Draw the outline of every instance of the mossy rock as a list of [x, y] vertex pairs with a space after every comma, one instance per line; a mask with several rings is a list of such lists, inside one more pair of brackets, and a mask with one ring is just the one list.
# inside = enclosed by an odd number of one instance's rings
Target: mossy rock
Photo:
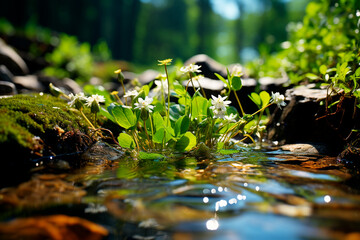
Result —
[[7, 167], [14, 167], [18, 168], [27, 163], [33, 159], [40, 158], [44, 156], [62, 154], [83, 151], [93, 141], [89, 136], [89, 126], [78, 111], [69, 107], [66, 101], [46, 94], [42, 95], [17, 95], [0, 99], [0, 150], [3, 155], [8, 156], [6, 161], [0, 161]]

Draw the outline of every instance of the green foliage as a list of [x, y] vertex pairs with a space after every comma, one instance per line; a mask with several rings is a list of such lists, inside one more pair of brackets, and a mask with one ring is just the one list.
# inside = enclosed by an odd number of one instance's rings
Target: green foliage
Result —
[[115, 120], [117, 124], [126, 129], [128, 129], [132, 127], [136, 124], [138, 119], [137, 118], [132, 111], [132, 110], [121, 105], [115, 105], [113, 104], [108, 107], [108, 111], [112, 116], [114, 120]]
[[345, 0], [339, 1], [322, 0], [310, 2], [306, 9], [306, 14], [302, 23], [290, 23], [288, 26], [290, 37], [289, 41], [283, 43], [283, 50], [273, 55], [264, 56], [260, 63], [253, 62], [248, 65], [255, 77], [269, 76], [278, 77], [282, 77], [285, 72], [289, 76], [291, 84], [296, 84], [310, 82], [318, 83], [318, 85], [326, 86], [331, 90], [328, 92], [338, 92], [342, 89], [345, 95], [355, 97], [359, 103], [359, 99], [357, 93], [359, 86], [359, 68], [360, 56], [359, 52], [360, 38], [360, 2], [356, 0]]
[[[167, 65], [173, 60], [169, 59], [161, 61], [160, 65], [165, 65], [166, 73], [163, 82], [155, 82], [157, 86], [153, 91], [153, 98], [149, 97], [150, 84], [145, 86], [138, 92], [129, 92], [131, 100], [127, 104], [122, 101], [115, 101], [107, 106], [107, 111], [102, 109], [100, 113], [116, 123], [123, 131], [118, 138], [119, 145], [126, 149], [145, 152], [174, 150], [180, 152], [188, 151], [206, 145], [208, 149], [220, 149], [234, 146], [230, 141], [234, 136], [241, 135], [246, 139], [256, 134], [261, 135], [259, 131], [263, 132], [265, 128], [260, 120], [265, 109], [273, 103], [283, 104], [283, 96], [277, 93], [277, 99], [272, 99], [266, 91], [250, 94], [260, 109], [251, 115], [242, 113], [241, 118], [235, 107], [228, 105], [232, 102], [225, 99], [229, 96], [211, 96], [211, 99], [204, 98], [198, 89], [191, 97], [186, 88], [177, 81], [168, 76], [177, 77], [173, 74], [168, 75]], [[228, 72], [228, 79], [219, 78], [229, 86], [229, 93], [239, 91], [242, 86], [241, 73], [237, 71], [232, 73]], [[190, 76], [189, 82], [193, 81], [194, 72], [199, 70], [199, 66], [193, 65], [180, 69]], [[170, 93], [178, 102], [170, 102], [169, 95], [164, 94], [170, 84]], [[161, 90], [162, 86], [167, 87]]]
[[91, 53], [91, 49], [89, 43], [79, 43], [76, 37], [66, 35], [62, 34], [60, 37], [60, 42], [56, 49], [51, 53], [46, 56], [46, 60], [52, 65], [43, 70], [46, 75], [55, 76], [59, 78], [66, 78], [66, 77], [78, 80], [84, 82], [89, 80], [92, 74], [94, 61]]
[[135, 147], [135, 143], [131, 136], [127, 135], [129, 134], [124, 133], [120, 133], [120, 135], [118, 137], [118, 142], [121, 147], [125, 148], [134, 149]]

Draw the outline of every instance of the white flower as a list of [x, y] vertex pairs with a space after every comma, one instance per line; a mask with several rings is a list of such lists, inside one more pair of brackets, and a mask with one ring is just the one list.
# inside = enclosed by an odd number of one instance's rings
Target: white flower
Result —
[[86, 99], [86, 103], [85, 105], [89, 107], [92, 107], [90, 106], [94, 103], [99, 104], [101, 102], [105, 102], [105, 100], [104, 96], [96, 94], [95, 94], [91, 96]]
[[87, 97], [85, 96], [83, 92], [81, 92], [75, 95], [72, 93], [69, 94], [70, 100], [70, 102], [68, 103], [70, 106], [71, 107], [75, 106], [76, 102], [79, 101], [87, 101]]
[[161, 93], [162, 92], [161, 90], [162, 88], [166, 95], [167, 93], [168, 95], [168, 83], [166, 79], [164, 80], [156, 80], [154, 81], [156, 85], [156, 88], [152, 91], [159, 92]]
[[214, 117], [215, 118], [225, 119], [226, 113], [226, 111], [224, 111], [221, 109], [213, 109]]
[[140, 93], [136, 90], [131, 90], [133, 91], [127, 91], [125, 95], [123, 96], [125, 97], [129, 97], [136, 96]]
[[211, 102], [213, 106], [210, 107], [210, 109], [217, 110], [225, 111], [227, 106], [232, 102], [230, 101], [226, 101], [224, 100], [228, 97], [227, 96], [223, 97], [222, 98], [219, 94], [217, 98], [216, 97], [212, 95], [212, 97]]
[[193, 64], [189, 64], [188, 66], [181, 67], [180, 70], [182, 73], [199, 73], [202, 71], [200, 70], [199, 70], [201, 66]]
[[281, 106], [286, 106], [285, 99], [284, 95], [283, 95], [278, 92], [274, 93], [272, 91], [272, 94], [270, 102], [273, 103], [277, 104], [280, 109], [281, 109]]
[[138, 103], [133, 104], [136, 106], [134, 109], [140, 109], [140, 110], [144, 109], [150, 112], [152, 112], [152, 109], [155, 107], [152, 105], [151, 104], [153, 100], [153, 98], [149, 98], [147, 95], [145, 98], [146, 99], [138, 98]]
[[226, 115], [224, 116], [224, 120], [227, 120], [229, 122], [236, 122], [236, 120], [237, 114], [235, 114], [231, 113], [230, 115]]
[[243, 69], [241, 65], [235, 65], [232, 70], [232, 75], [234, 76], [241, 77], [243, 74]]

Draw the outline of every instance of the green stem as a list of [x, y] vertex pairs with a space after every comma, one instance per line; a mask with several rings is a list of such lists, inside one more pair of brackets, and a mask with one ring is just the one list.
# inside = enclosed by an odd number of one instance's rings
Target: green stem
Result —
[[137, 149], [139, 152], [140, 148], [137, 137], [135, 134], [135, 131], [131, 131], [132, 134], [135, 142], [137, 146]]
[[169, 127], [170, 125], [170, 116], [169, 118], [170, 114], [170, 83], [168, 75], [167, 67], [165, 63], [164, 67], [165, 65], [165, 70], [168, 86], [168, 102], [167, 111], [167, 115], [168, 120], [167, 122]]
[[82, 110], [83, 109], [80, 109], [80, 113], [81, 113], [83, 117], [93, 130], [97, 129], [93, 126], [93, 125], [85, 115]]
[[146, 125], [146, 121], [144, 120], [143, 119], [145, 132], [146, 133], [149, 143], [149, 147], [153, 147], [152, 144], [152, 142], [148, 133]]
[[[122, 86], [124, 96], [126, 94], [125, 89], [125, 87], [123, 81], [120, 81]], [[127, 101], [127, 97], [125, 97], [125, 104], [128, 105]]]
[[237, 94], [235, 90], [233, 90], [234, 93], [239, 106], [241, 111], [243, 117], [245, 114], [245, 113], [243, 109]]
[[262, 111], [266, 108], [273, 104], [274, 103], [269, 103], [269, 104], [262, 108], [250, 115], [253, 116], [260, 112], [261, 111]]

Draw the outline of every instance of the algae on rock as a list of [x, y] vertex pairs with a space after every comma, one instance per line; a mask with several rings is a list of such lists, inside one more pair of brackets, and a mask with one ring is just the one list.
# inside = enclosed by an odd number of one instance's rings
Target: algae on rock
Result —
[[61, 154], [84, 150], [92, 140], [89, 136], [89, 126], [78, 111], [70, 108], [64, 100], [48, 95], [35, 94], [37, 95], [18, 95], [0, 99], [0, 149], [2, 154], [9, 156], [9, 160], [5, 164], [16, 167], [22, 167], [17, 165], [26, 161], [31, 158], [38, 158], [43, 156]]

